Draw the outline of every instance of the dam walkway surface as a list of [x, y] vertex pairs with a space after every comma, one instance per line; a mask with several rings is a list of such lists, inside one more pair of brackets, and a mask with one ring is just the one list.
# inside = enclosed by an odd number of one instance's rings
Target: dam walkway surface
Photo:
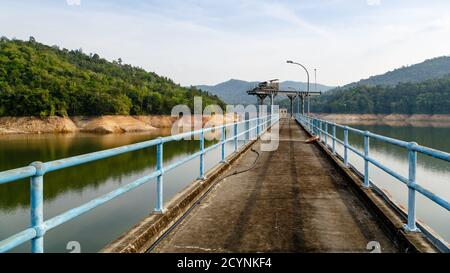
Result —
[[304, 129], [299, 126], [295, 120], [281, 118], [279, 126], [279, 148], [273, 151], [261, 151], [260, 139], [228, 170], [219, 177], [220, 181], [171, 231], [164, 236], [150, 252], [369, 252], [368, 244], [373, 241], [378, 242], [382, 252], [398, 252], [399, 250], [387, 234], [381, 223], [356, 193], [345, 176], [341, 173], [322, 150], [317, 145], [304, 143], [309, 136]]

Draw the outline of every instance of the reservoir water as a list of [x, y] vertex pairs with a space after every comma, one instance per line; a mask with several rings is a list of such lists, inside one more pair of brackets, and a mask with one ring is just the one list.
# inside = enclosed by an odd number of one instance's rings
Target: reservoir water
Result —
[[[424, 146], [440, 150], [446, 152], [450, 152], [450, 124], [440, 124], [415, 126], [411, 125], [391, 125], [381, 124], [373, 125], [351, 124], [350, 126], [365, 131], [367, 130], [374, 133], [410, 142], [414, 141]], [[437, 159], [418, 153], [417, 166], [417, 183], [446, 200], [450, 200], [450, 162]], [[416, 193], [416, 215], [419, 221], [425, 223], [435, 231], [446, 241], [450, 242], [450, 213], [419, 193]], [[408, 154], [406, 149], [390, 144], [370, 138], [370, 156], [382, 164], [399, 173], [404, 177], [408, 177]], [[393, 200], [407, 209], [408, 190], [407, 186], [370, 163], [369, 168], [369, 176], [372, 182], [385, 191], [387, 191]], [[361, 152], [364, 152], [363, 136], [349, 132], [349, 143]], [[364, 173], [364, 160], [353, 152], [349, 150], [349, 162], [362, 173]], [[342, 155], [344, 150], [342, 145], [337, 144], [337, 152]], [[337, 130], [338, 137], [343, 140], [343, 130]]]
[[[78, 206], [115, 189], [153, 171], [156, 163], [155, 148], [150, 148], [54, 172], [45, 175], [44, 198], [44, 218], [48, 219], [74, 207]], [[148, 183], [120, 197], [50, 231], [45, 236], [45, 252], [70, 252], [66, 248], [68, 242], [75, 241], [80, 243], [82, 252], [96, 252], [153, 211], [155, 204], [155, 183]], [[25, 166], [34, 161], [48, 161], [148, 140], [160, 136], [168, 135], [170, 131], [160, 131], [152, 134], [147, 133], [98, 135], [94, 134], [64, 134], [18, 135], [0, 136], [0, 171]], [[28, 227], [29, 223], [29, 184], [27, 180], [0, 185], [0, 241]], [[352, 125], [357, 128], [408, 141], [415, 141], [423, 145], [450, 153], [450, 126], [420, 126]], [[419, 155], [417, 179], [419, 183], [447, 200], [450, 200], [450, 163]], [[418, 193], [417, 208], [418, 218], [429, 225], [446, 240], [450, 241], [450, 214]], [[164, 193], [166, 202], [199, 176], [199, 160], [195, 159], [166, 174], [164, 180], [165, 189]], [[404, 149], [372, 140], [370, 150], [371, 156], [407, 177], [407, 154]], [[376, 184], [390, 192], [394, 199], [406, 207], [407, 193], [406, 186], [371, 166], [370, 177]], [[165, 165], [199, 150], [199, 142], [183, 140], [164, 144], [164, 157]], [[220, 149], [215, 149], [206, 156], [207, 170], [220, 161]], [[350, 143], [362, 151], [363, 142], [361, 137], [350, 135]], [[362, 171], [363, 163], [356, 155], [350, 154], [350, 162]], [[15, 248], [12, 252], [29, 252], [30, 243]], [[227, 155], [233, 150], [233, 143], [229, 143], [226, 148]], [[342, 154], [342, 147], [338, 147], [338, 151]], [[210, 145], [214, 142], [207, 142], [206, 146]]]

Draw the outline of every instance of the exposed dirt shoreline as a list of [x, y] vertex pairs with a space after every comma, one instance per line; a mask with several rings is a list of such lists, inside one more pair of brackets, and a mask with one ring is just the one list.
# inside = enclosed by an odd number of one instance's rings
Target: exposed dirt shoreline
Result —
[[313, 115], [323, 119], [345, 124], [374, 125], [404, 126], [429, 127], [427, 126], [436, 127], [450, 127], [450, 115], [448, 114], [431, 115], [427, 114], [415, 114], [411, 115], [399, 114], [388, 114], [390, 115], [382, 114], [337, 114], [319, 113], [313, 114]]
[[[171, 128], [173, 124], [179, 118], [166, 115], [148, 115], [136, 116], [114, 115], [104, 115], [106, 116], [89, 117], [85, 116], [65, 117], [60, 117], [56, 116], [44, 118], [34, 117], [0, 117], [0, 135], [5, 134], [28, 134], [51, 133], [73, 133], [77, 132], [102, 133], [150, 132], [165, 128]], [[388, 115], [364, 114], [337, 114], [317, 113], [312, 115], [328, 120], [345, 124], [376, 125], [405, 126], [410, 125], [420, 127], [428, 126], [437, 127], [450, 127], [450, 115], [433, 115], [417, 114], [413, 115], [393, 114]], [[217, 125], [222, 124], [222, 116], [217, 115], [215, 116], [190, 116], [190, 125], [201, 120], [202, 125], [208, 124], [213, 125]], [[233, 122], [233, 117], [228, 115], [225, 122]], [[188, 117], [180, 127], [189, 122]]]
[[[138, 132], [144, 132], [153, 131], [165, 128], [171, 128], [173, 124], [179, 118], [166, 115], [154, 115], [136, 116], [114, 115], [107, 115], [95, 117], [78, 116], [72, 117], [62, 117], [54, 116], [45, 118], [33, 117], [0, 117], [0, 134], [29, 134], [52, 133], [73, 133], [77, 132], [100, 133], [115, 133]], [[180, 126], [191, 125], [195, 122], [201, 122], [203, 126], [206, 124], [211, 125], [222, 124], [222, 116], [217, 115], [213, 116], [192, 116], [183, 118], [183, 122], [178, 122]], [[228, 116], [224, 119], [227, 123], [233, 120], [233, 116]]]

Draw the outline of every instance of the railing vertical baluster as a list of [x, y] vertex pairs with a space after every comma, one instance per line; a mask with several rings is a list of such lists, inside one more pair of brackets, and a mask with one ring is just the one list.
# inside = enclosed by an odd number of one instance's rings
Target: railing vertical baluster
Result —
[[368, 162], [369, 154], [370, 140], [369, 135], [369, 131], [365, 131], [364, 136], [364, 187], [368, 188], [369, 186], [370, 188], [369, 169], [369, 160]]
[[200, 174], [199, 179], [205, 179], [204, 172], [204, 150], [205, 146], [204, 141], [204, 128], [201, 129], [200, 138]]
[[234, 128], [234, 147], [236, 152], [238, 149], [238, 136], [237, 138], [238, 130], [238, 125], [236, 120], [235, 119]]
[[256, 138], [257, 140], [260, 134], [260, 117], [258, 112], [257, 122], [256, 131]]
[[222, 130], [221, 143], [222, 141], [221, 148], [221, 162], [224, 163], [225, 161], [225, 148], [226, 132], [226, 126], [227, 125], [223, 124]]
[[246, 130], [245, 138], [246, 138], [245, 140], [249, 142], [250, 140], [250, 124], [249, 119], [250, 121], [250, 116], [248, 116], [245, 123], [245, 132]]
[[31, 220], [31, 225], [36, 231], [36, 237], [31, 240], [31, 253], [44, 253], [44, 238], [43, 238], [45, 231], [42, 226], [44, 221], [43, 216], [43, 177], [45, 170], [44, 164], [41, 162], [34, 162], [30, 165], [36, 167], [36, 175], [30, 178], [30, 198]]
[[261, 124], [260, 134], [262, 135], [264, 132], [264, 116], [262, 116], [261, 119], [260, 126]]
[[335, 142], [336, 144], [336, 125], [337, 124], [333, 123], [332, 132], [333, 137], [332, 138], [332, 151], [335, 156], [336, 154], [336, 147]]
[[267, 120], [267, 116], [265, 115], [263, 118], [262, 132], [264, 133], [266, 131], [266, 127], [267, 123], [266, 125]]
[[328, 147], [328, 123], [329, 122], [325, 121], [325, 138], [324, 136], [325, 140], [325, 147]]
[[420, 230], [416, 227], [416, 217], [415, 194], [415, 190], [412, 186], [416, 183], [416, 177], [417, 157], [417, 153], [414, 146], [419, 145], [415, 142], [411, 142], [408, 147], [408, 163], [409, 167], [408, 186], [408, 216], [407, 225], [405, 225], [405, 230], [412, 232], [416, 232]]
[[323, 121], [319, 120], [319, 127], [320, 125], [319, 131], [320, 137], [320, 141], [323, 142], [323, 135], [322, 126], [322, 122]]
[[319, 120], [316, 120], [316, 133], [318, 137], [319, 135], [319, 139], [320, 137], [319, 122]]
[[320, 135], [318, 133], [318, 123], [317, 119], [314, 119], [314, 131], [316, 136]]
[[319, 124], [319, 120], [316, 119], [315, 125], [316, 131], [316, 135], [320, 138]]
[[312, 134], [315, 135], [316, 135], [315, 130], [316, 132], [315, 124], [315, 120], [313, 117], [311, 121], [312, 127]]
[[312, 134], [315, 135], [316, 135], [315, 130], [316, 130], [315, 125], [315, 121], [314, 117], [311, 121], [312, 127]]
[[157, 138], [159, 139], [159, 143], [157, 145], [157, 151], [156, 159], [157, 157], [156, 167], [159, 172], [160, 170], [160, 174], [157, 176], [156, 193], [156, 207], [154, 211], [157, 213], [162, 213], [164, 212], [163, 203], [163, 171], [164, 173], [163, 166], [163, 143], [162, 138]]
[[348, 126], [345, 126], [344, 129], [344, 163], [347, 168], [349, 166], [348, 161], [348, 144], [349, 146], [348, 139], [348, 133], [349, 131]]

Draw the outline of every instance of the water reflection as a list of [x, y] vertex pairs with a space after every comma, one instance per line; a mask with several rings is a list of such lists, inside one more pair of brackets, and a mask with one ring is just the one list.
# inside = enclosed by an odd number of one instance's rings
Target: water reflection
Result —
[[[445, 126], [425, 127], [415, 127], [410, 125], [404, 126], [383, 124], [373, 125], [366, 124], [351, 124], [352, 127], [365, 131], [366, 130], [382, 135], [406, 141], [414, 141], [424, 146], [448, 152], [450, 152], [450, 125]], [[417, 182], [424, 187], [430, 190], [446, 200], [450, 200], [450, 163], [445, 161], [436, 159], [425, 155], [418, 154], [417, 177]], [[430, 226], [440, 235], [446, 240], [450, 242], [450, 215], [448, 211], [442, 208], [418, 193], [417, 196], [417, 217]], [[370, 144], [370, 156], [384, 165], [406, 177], [408, 176], [408, 158], [406, 149], [387, 143], [371, 139]], [[405, 185], [371, 164], [369, 171], [371, 180], [379, 187], [388, 192], [396, 202], [407, 208], [407, 188]], [[363, 136], [349, 132], [349, 143], [363, 153]], [[359, 171], [363, 172], [364, 168], [364, 161], [353, 152], [349, 152], [349, 160]], [[337, 129], [337, 136], [343, 140], [343, 130]], [[337, 150], [340, 155], [343, 155], [343, 149], [342, 145], [337, 145]]]
[[[153, 171], [156, 163], [155, 146], [98, 161], [45, 174], [44, 195], [44, 218], [48, 219], [72, 208], [78, 206], [115, 189], [121, 185], [131, 182]], [[64, 245], [71, 240], [80, 241], [83, 252], [93, 252], [99, 250], [152, 211], [154, 207], [154, 183], [149, 183], [49, 232], [45, 238], [45, 252], [67, 252]], [[89, 134], [32, 135], [0, 136], [0, 171], [24, 166], [33, 161], [48, 161], [87, 153], [144, 141], [171, 134], [169, 129], [155, 133], [97, 135]], [[27, 180], [0, 185], [0, 240], [29, 227], [29, 184]], [[165, 189], [164, 193], [166, 201], [189, 184], [198, 176], [198, 160], [193, 160], [165, 175]], [[182, 140], [164, 144], [164, 163], [169, 164], [199, 150], [199, 140]], [[206, 169], [211, 168], [220, 161], [220, 150], [216, 149], [206, 156]], [[29, 244], [27, 243], [13, 250], [13, 252], [29, 252]], [[226, 151], [228, 155], [232, 150], [232, 143], [228, 143]], [[216, 141], [205, 141], [205, 147], [213, 145]]]

